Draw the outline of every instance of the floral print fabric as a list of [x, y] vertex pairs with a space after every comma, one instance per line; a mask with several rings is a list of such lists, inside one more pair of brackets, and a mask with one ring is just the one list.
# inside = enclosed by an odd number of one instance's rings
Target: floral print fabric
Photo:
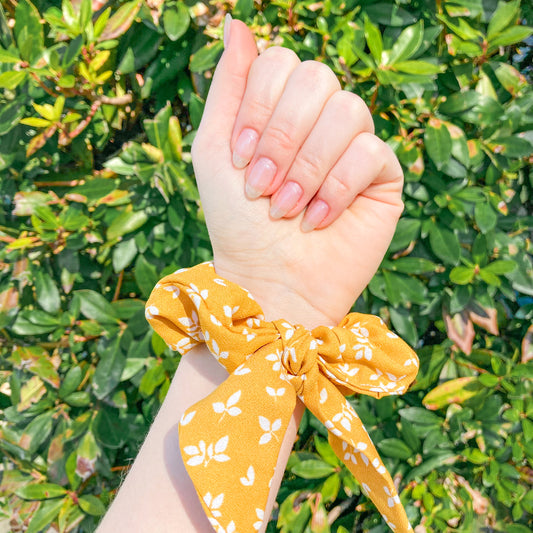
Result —
[[217, 533], [249, 533], [260, 529], [281, 444], [298, 397], [327, 428], [331, 446], [361, 484], [363, 490], [375, 504], [391, 529], [397, 533], [412, 531], [392, 481], [358, 415], [344, 396], [356, 393], [379, 397], [404, 393], [417, 374], [418, 360], [415, 353], [377, 317], [355, 313], [347, 315], [337, 327], [318, 327], [312, 330], [280, 320], [265, 322], [261, 309], [248, 291], [216, 274], [212, 263], [204, 263], [193, 268], [180, 270], [162, 279], [156, 286], [146, 306], [146, 318], [171, 348], [183, 354], [204, 341], [212, 354], [231, 374], [214, 392], [187, 410], [180, 421], [180, 447], [184, 462], [209, 520]]

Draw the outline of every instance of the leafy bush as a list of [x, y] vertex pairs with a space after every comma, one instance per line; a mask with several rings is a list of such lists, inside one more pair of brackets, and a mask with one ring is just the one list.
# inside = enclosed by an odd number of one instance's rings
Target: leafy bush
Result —
[[[62, 4], [51, 0], [2, 0], [0, 7], [0, 325], [0, 385], [2, 480], [0, 487], [1, 530], [20, 531], [93, 531], [133, 459], [167, 390], [179, 359], [145, 323], [143, 303], [160, 275], [208, 259], [211, 252], [192, 172], [190, 148], [202, 111], [213, 69], [222, 50], [222, 19], [227, 10], [250, 24], [262, 49], [275, 43], [294, 49], [302, 59], [316, 59], [332, 66], [345, 88], [361, 95], [371, 106], [378, 133], [394, 148], [406, 172], [405, 211], [383, 265], [354, 308], [380, 315], [418, 350], [422, 365], [416, 383], [406, 396], [376, 401], [365, 397], [351, 399], [397, 482], [416, 533], [489, 531], [528, 533], [533, 525], [533, 403], [531, 399], [533, 369], [532, 180], [528, 165], [533, 143], [530, 28], [531, 8], [517, 0], [371, 1], [354, 0], [238, 2], [63, 0]], [[325, 429], [306, 412], [268, 531], [307, 532], [387, 531], [386, 525], [328, 446]]]

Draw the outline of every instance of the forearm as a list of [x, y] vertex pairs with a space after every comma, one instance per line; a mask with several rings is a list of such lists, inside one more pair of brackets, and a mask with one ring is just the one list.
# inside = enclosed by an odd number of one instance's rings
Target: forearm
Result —
[[[182, 460], [178, 442], [178, 422], [185, 410], [211, 393], [228, 375], [225, 369], [217, 363], [204, 344], [193, 349], [182, 359], [163, 404], [131, 469], [110, 509], [98, 529], [98, 533], [130, 531], [134, 533], [152, 532], [165, 533], [185, 532], [212, 533], [213, 529], [207, 520]], [[271, 489], [265, 517], [269, 516], [275, 500], [303, 411], [302, 403], [298, 402], [283, 443]], [[262, 532], [267, 527], [264, 522]]]

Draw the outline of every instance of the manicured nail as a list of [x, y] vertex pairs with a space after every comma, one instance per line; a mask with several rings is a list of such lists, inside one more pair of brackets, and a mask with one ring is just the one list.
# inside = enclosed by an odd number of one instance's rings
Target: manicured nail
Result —
[[258, 140], [259, 137], [257, 132], [250, 128], [245, 128], [238, 137], [235, 146], [233, 153], [233, 165], [237, 168], [241, 169], [247, 166], [249, 162], [254, 155]]
[[298, 183], [291, 181], [285, 183], [273, 201], [270, 210], [270, 216], [275, 219], [281, 218], [293, 209], [303, 194], [303, 189]]
[[245, 191], [248, 198], [253, 199], [260, 197], [271, 183], [273, 180], [277, 171], [277, 167], [274, 162], [267, 158], [261, 157], [254, 165], [246, 181]]
[[229, 43], [230, 35], [230, 30], [232, 19], [231, 15], [228, 12], [225, 17], [224, 32], [223, 36], [224, 48], [227, 48]]
[[329, 212], [329, 207], [327, 203], [321, 200], [315, 200], [307, 209], [301, 224], [301, 232], [310, 232], [314, 230], [325, 218]]

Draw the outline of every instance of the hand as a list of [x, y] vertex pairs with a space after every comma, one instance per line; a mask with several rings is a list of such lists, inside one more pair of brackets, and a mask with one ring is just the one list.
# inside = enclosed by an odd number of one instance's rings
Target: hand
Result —
[[[267, 319], [282, 318], [311, 327], [323, 324], [338, 324], [375, 273], [391, 240], [403, 206], [401, 199], [403, 177], [400, 165], [391, 149], [374, 135], [370, 113], [359, 98], [341, 89], [332, 71], [319, 62], [300, 62], [292, 52], [278, 47], [271, 48], [258, 57], [252, 34], [244, 24], [237, 20], [230, 22], [229, 41], [215, 73], [201, 124], [192, 148], [193, 163], [213, 248], [216, 272], [251, 291], [265, 311]], [[286, 190], [296, 192], [288, 202]], [[246, 197], [245, 189], [249, 196], [262, 196], [255, 200]]]

